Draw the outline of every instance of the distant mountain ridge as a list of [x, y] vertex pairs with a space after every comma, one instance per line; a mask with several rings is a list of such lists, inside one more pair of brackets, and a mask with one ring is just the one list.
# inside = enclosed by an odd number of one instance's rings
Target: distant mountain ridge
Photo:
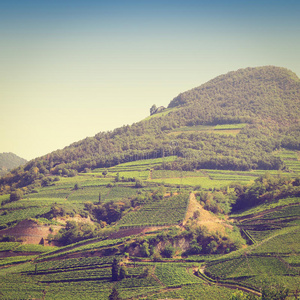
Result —
[[0, 153], [0, 176], [2, 176], [11, 170], [21, 165], [24, 165], [27, 161], [27, 160], [20, 157], [15, 154], [10, 152], [9, 153], [3, 152], [5, 153]]
[[[31, 161], [11, 175], [0, 179], [0, 189], [12, 185], [17, 188], [27, 186], [34, 183], [41, 184], [44, 176], [53, 175], [73, 176], [88, 169], [103, 168], [134, 160], [175, 155], [179, 158], [177, 162], [165, 167], [185, 170], [204, 169], [214, 168], [236, 170], [267, 169], [281, 169], [286, 167], [281, 159], [272, 154], [282, 147], [290, 149], [300, 150], [300, 79], [292, 72], [284, 68], [270, 66], [262, 67], [242, 69], [219, 76], [200, 86], [180, 94], [171, 101], [167, 109], [153, 115], [142, 121], [121, 127], [109, 132], [101, 132], [96, 135], [74, 143], [62, 149]], [[203, 131], [200, 126], [214, 126], [223, 124], [243, 124], [235, 135], [216, 135], [213, 130]], [[191, 127], [191, 131], [183, 131], [187, 127]]]

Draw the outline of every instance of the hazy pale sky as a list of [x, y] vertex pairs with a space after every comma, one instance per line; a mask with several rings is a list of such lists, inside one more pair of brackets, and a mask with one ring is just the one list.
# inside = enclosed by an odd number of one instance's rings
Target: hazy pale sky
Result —
[[144, 0], [130, 1], [22, 0], [0, 0], [0, 152], [12, 152], [26, 159], [38, 157], [97, 133], [139, 121], [149, 115], [149, 109], [153, 104], [166, 106], [179, 93], [200, 85], [217, 76], [240, 68], [270, 65], [285, 67], [300, 75], [300, 0], [220, 1], [184, 1]]

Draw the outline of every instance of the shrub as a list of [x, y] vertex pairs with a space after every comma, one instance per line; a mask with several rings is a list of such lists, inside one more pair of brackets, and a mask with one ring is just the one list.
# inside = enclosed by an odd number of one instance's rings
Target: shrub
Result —
[[21, 199], [22, 199], [23, 195], [23, 192], [21, 190], [17, 190], [17, 191], [11, 193], [10, 196], [10, 202], [17, 201]]

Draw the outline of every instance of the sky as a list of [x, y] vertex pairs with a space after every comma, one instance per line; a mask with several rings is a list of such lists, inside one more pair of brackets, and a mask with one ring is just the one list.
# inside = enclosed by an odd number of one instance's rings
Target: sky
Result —
[[140, 121], [149, 115], [150, 108], [153, 104], [167, 106], [171, 100], [180, 93], [200, 85], [219, 75], [242, 68], [269, 65], [285, 67], [300, 75], [300, 0], [295, 0], [211, 1], [143, 0], [136, 1], [50, 0], [0, 0], [0, 152], [10, 152], [29, 160], [63, 148], [75, 142], [98, 133]]

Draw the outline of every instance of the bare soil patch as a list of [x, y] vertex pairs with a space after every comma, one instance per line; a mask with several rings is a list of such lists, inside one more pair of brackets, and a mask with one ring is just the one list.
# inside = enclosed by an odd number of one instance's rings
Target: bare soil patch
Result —
[[56, 221], [63, 224], [66, 224], [67, 221], [74, 221], [78, 223], [95, 223], [90, 219], [89, 215], [87, 218], [84, 218], [82, 217], [78, 215], [73, 217], [68, 216], [64, 217], [60, 217], [56, 218]]
[[[204, 209], [200, 203], [197, 200], [194, 193], [191, 193], [190, 196], [189, 206], [188, 207], [186, 216], [183, 222], [183, 226], [186, 224], [189, 219], [193, 219], [197, 224], [198, 225], [202, 225], [206, 227], [209, 231], [214, 232], [219, 231], [219, 232], [224, 234], [225, 232], [225, 227], [232, 228], [232, 226], [225, 223], [225, 221], [212, 214], [208, 211]], [[195, 219], [193, 214], [197, 211], [199, 211], [200, 215], [200, 216]]]

